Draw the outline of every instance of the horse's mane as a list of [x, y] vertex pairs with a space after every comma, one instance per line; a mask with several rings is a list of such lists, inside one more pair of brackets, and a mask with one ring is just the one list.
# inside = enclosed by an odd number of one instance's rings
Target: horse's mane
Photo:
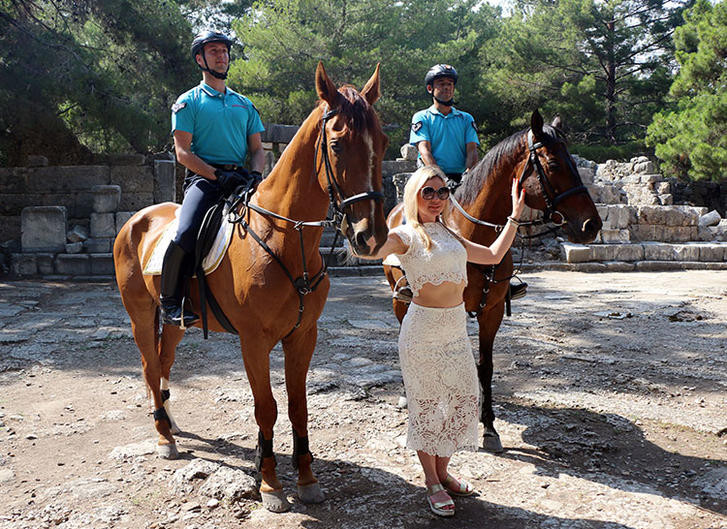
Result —
[[[476, 198], [490, 177], [494, 175], [499, 164], [508, 156], [512, 155], [521, 143], [521, 138], [529, 132], [530, 128], [525, 128], [502, 140], [486, 153], [485, 157], [469, 172], [455, 194], [456, 199], [463, 205], [472, 203]], [[547, 138], [546, 143], [553, 141], [563, 141], [564, 137], [558, 130], [548, 125], [543, 125], [543, 132]]]
[[[378, 119], [370, 104], [362, 97], [354, 86], [346, 84], [338, 89], [339, 93], [344, 97], [340, 97], [340, 107], [339, 112], [351, 120], [353, 130], [367, 130], [376, 126]], [[319, 106], [324, 105], [324, 101], [319, 101]]]

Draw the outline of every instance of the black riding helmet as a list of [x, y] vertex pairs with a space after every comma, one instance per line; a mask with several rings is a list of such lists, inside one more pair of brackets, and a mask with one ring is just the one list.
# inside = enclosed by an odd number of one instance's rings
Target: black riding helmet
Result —
[[436, 79], [446, 77], [451, 78], [456, 85], [458, 78], [458, 74], [456, 70], [453, 66], [445, 64], [438, 64], [429, 69], [425, 77], [425, 90], [428, 85], [433, 84]]
[[216, 32], [209, 30], [205, 30], [196, 36], [191, 46], [191, 54], [196, 63], [196, 54], [202, 54], [203, 59], [205, 66], [204, 68], [200, 66], [201, 69], [208, 72], [215, 77], [219, 79], [226, 79], [227, 75], [227, 71], [220, 73], [210, 69], [203, 49], [206, 43], [219, 42], [226, 44], [229, 53], [233, 41], [228, 37], [222, 33]]

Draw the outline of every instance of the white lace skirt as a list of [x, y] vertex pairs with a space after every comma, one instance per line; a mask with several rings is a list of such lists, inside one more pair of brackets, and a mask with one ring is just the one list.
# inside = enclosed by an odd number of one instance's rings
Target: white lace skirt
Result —
[[407, 397], [409, 416], [407, 447], [442, 457], [448, 457], [460, 449], [477, 450], [479, 403], [479, 384], [470, 341], [467, 334], [464, 304], [450, 308], [430, 308], [411, 303], [402, 324], [398, 343], [401, 368]]

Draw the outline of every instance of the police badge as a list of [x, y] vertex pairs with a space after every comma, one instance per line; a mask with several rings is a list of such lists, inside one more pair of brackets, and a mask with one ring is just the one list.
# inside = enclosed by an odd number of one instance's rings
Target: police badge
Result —
[[183, 103], [176, 103], [172, 105], [171, 109], [175, 114], [180, 110], [186, 107], [187, 103], [185, 102], [181, 102]]
[[411, 130], [416, 133], [417, 132], [422, 128], [422, 122], [415, 122], [417, 123], [413, 123], [411, 127]]

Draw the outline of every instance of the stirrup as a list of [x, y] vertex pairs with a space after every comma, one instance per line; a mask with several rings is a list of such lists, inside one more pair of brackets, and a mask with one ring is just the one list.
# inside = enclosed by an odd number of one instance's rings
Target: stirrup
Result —
[[527, 288], [528, 284], [524, 282], [515, 285], [511, 284], [509, 285], [510, 293], [510, 300], [516, 300], [525, 297], [527, 292]]

